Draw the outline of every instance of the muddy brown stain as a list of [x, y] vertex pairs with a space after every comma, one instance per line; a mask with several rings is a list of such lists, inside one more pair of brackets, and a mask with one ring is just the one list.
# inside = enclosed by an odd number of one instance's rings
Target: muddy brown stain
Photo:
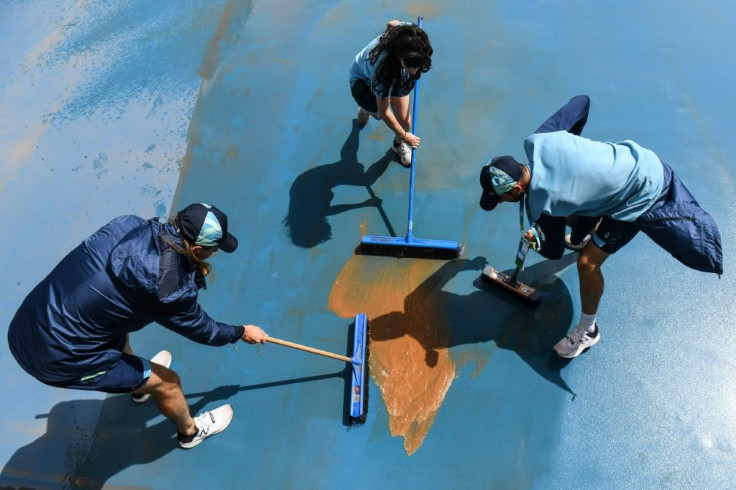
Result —
[[426, 281], [436, 273], [443, 263], [438, 261], [399, 259], [353, 255], [345, 265], [335, 281], [329, 297], [328, 307], [338, 315], [348, 318], [360, 312], [366, 312], [370, 325], [370, 374], [380, 390], [388, 413], [390, 434], [404, 438], [404, 449], [410, 456], [419, 448], [427, 435], [456, 373], [456, 367], [449, 354], [450, 334], [444, 314], [435, 300], [438, 290], [426, 286]]

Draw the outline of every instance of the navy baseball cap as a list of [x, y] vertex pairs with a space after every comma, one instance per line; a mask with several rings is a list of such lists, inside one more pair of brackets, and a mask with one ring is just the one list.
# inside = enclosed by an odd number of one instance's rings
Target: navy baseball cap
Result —
[[511, 156], [500, 156], [494, 158], [481, 169], [479, 180], [483, 190], [481, 196], [479, 204], [481, 208], [487, 211], [493, 210], [499, 202], [501, 195], [508, 191], [516, 184], [523, 174], [523, 166]]
[[186, 207], [178, 213], [181, 233], [186, 240], [192, 244], [207, 247], [217, 247], [224, 252], [229, 253], [235, 251], [238, 245], [238, 240], [228, 232], [227, 215], [214, 206], [203, 203], [195, 203]]

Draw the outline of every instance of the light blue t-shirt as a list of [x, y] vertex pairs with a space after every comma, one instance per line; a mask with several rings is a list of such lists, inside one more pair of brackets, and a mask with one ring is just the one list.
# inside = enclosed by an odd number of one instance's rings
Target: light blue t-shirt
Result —
[[376, 65], [370, 63], [369, 57], [371, 52], [378, 44], [380, 36], [378, 36], [362, 49], [356, 56], [349, 70], [349, 81], [351, 85], [358, 80], [364, 80], [372, 82], [374, 73], [376, 68]]
[[616, 220], [632, 222], [649, 208], [662, 192], [664, 176], [663, 166], [656, 154], [632, 141], [612, 143], [594, 141], [563, 131], [536, 133], [525, 139], [524, 146], [531, 171], [531, 179], [528, 201], [531, 219], [537, 221], [542, 213], [559, 218], [573, 215], [588, 216], [607, 216]]

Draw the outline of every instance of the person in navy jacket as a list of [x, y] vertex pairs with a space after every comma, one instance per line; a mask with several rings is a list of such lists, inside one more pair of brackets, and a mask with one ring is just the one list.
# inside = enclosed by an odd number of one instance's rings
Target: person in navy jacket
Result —
[[[653, 152], [630, 140], [614, 143], [595, 141], [580, 136], [589, 116], [590, 98], [581, 94], [573, 98], [523, 141], [528, 165], [519, 163], [511, 156], [497, 156], [481, 169], [480, 180], [482, 190], [480, 206], [489, 212], [500, 202], [519, 202], [522, 216], [526, 214], [531, 225], [524, 236], [542, 256], [551, 259], [560, 259], [566, 246], [580, 252], [577, 260], [582, 310], [580, 320], [574, 329], [553, 348], [561, 357], [574, 358], [601, 339], [596, 322], [598, 306], [605, 287], [601, 267], [608, 257], [623, 248], [640, 230], [685, 265], [692, 269], [719, 274], [723, 272], [721, 238], [716, 222], [698, 203], [670, 167]], [[565, 235], [568, 223], [573, 231]]]
[[161, 412], [176, 425], [180, 445], [184, 448], [194, 447], [208, 437], [225, 429], [232, 418], [232, 407], [226, 405], [192, 418], [182, 391], [179, 376], [169, 369], [171, 354], [163, 350], [150, 361], [133, 355], [128, 342], [129, 334], [155, 322], [198, 343], [219, 347], [241, 340], [250, 344], [266, 342], [267, 335], [260, 327], [253, 325], [234, 325], [215, 321], [198, 304], [198, 291], [206, 287], [205, 277], [211, 269], [207, 259], [219, 249], [230, 254], [238, 247], [237, 239], [228, 232], [227, 216], [214, 206], [197, 203], [186, 207], [168, 222], [128, 215], [113, 219], [71, 251], [26, 297], [8, 328], [8, 344], [13, 355], [23, 369], [41, 382], [56, 387], [116, 393], [131, 393], [135, 401], [141, 402], [152, 396]]

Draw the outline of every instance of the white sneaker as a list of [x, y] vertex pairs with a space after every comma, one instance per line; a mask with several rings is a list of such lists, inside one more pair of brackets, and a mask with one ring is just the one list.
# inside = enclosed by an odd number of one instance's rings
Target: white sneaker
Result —
[[379, 112], [372, 113], [368, 111], [359, 106], [359, 110], [357, 114], [357, 118], [360, 124], [363, 125], [367, 124], [367, 123], [371, 117], [377, 120], [382, 120]]
[[566, 248], [574, 250], [582, 250], [589, 241], [591, 239], [591, 235], [589, 234], [585, 237], [581, 243], [572, 243], [571, 238], [571, 234], [566, 234], [564, 240]]
[[[168, 368], [170, 367], [172, 360], [172, 356], [170, 352], [166, 350], [162, 350], [153, 357], [150, 362], [158, 364]], [[150, 394], [131, 394], [133, 401], [137, 403], [142, 403], [146, 401], [150, 398]]]
[[399, 163], [403, 166], [408, 168], [411, 167], [412, 155], [412, 148], [406, 143], [402, 141], [397, 145], [396, 140], [392, 146], [393, 151], [399, 156]]
[[361, 107], [359, 107], [359, 110], [357, 116], [358, 122], [362, 125], [366, 125], [369, 120], [371, 116], [369, 112], [365, 110]]
[[177, 436], [180, 446], [185, 449], [189, 449], [195, 447], [207, 438], [220, 432], [227, 428], [233, 417], [233, 410], [231, 405], [227, 404], [215, 409], [201, 414], [194, 418], [197, 432], [191, 436], [187, 436], [177, 433]]
[[600, 334], [596, 323], [594, 332], [588, 333], [584, 330], [577, 327], [572, 330], [568, 335], [557, 343], [553, 349], [560, 356], [566, 358], [572, 358], [576, 357], [584, 351], [597, 343], [600, 339]]

